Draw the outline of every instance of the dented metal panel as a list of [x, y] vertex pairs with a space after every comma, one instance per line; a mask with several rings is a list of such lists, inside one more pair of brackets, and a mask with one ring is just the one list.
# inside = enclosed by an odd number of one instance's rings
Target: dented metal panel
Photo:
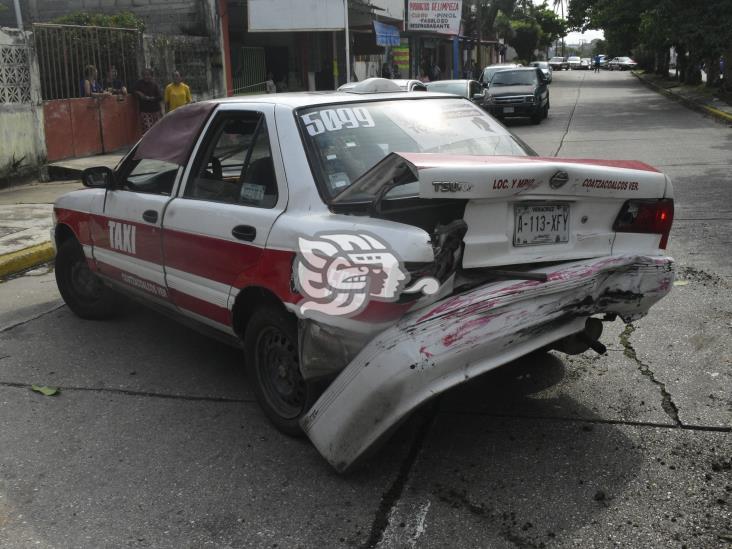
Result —
[[412, 410], [430, 398], [458, 384], [571, 334], [581, 331], [588, 316], [599, 313], [617, 313], [627, 321], [644, 316], [650, 307], [669, 292], [673, 283], [673, 259], [666, 257], [634, 256], [616, 256], [563, 264], [545, 270], [547, 282], [528, 280], [492, 283], [443, 300], [429, 307], [413, 312], [372, 340], [336, 379], [301, 421], [303, 429], [324, 457], [339, 471], [344, 471]]

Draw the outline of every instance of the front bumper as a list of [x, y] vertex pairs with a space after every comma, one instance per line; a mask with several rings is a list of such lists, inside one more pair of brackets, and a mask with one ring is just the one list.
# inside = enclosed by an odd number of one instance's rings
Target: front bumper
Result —
[[617, 313], [627, 322], [645, 315], [649, 308], [669, 292], [674, 280], [673, 259], [660, 256], [611, 256], [558, 265], [540, 270], [548, 275], [548, 281], [506, 281], [490, 283], [443, 300], [408, 315], [373, 339], [340, 374], [301, 420], [302, 428], [321, 454], [339, 471], [344, 471], [420, 404], [454, 386], [569, 335], [582, 331], [587, 316], [600, 313]]
[[[541, 110], [539, 103], [517, 103], [513, 104], [499, 103], [493, 103], [491, 104], [486, 104], [487, 111], [494, 117], [530, 117], [538, 114]], [[506, 108], [514, 110], [511, 112], [505, 112]]]

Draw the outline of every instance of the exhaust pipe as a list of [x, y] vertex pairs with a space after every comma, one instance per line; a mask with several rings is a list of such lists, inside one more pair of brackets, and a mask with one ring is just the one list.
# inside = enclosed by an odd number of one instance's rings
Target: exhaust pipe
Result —
[[601, 320], [596, 318], [587, 318], [584, 330], [575, 334], [573, 334], [554, 343], [551, 348], [569, 355], [573, 355], [580, 354], [591, 348], [600, 355], [607, 353], [607, 347], [599, 341], [603, 329]]

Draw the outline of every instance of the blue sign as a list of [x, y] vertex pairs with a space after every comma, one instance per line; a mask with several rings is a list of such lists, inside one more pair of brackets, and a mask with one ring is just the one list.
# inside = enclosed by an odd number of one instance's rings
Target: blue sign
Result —
[[379, 46], [400, 46], [400, 32], [397, 27], [385, 24], [373, 20], [374, 29], [376, 36], [376, 44]]

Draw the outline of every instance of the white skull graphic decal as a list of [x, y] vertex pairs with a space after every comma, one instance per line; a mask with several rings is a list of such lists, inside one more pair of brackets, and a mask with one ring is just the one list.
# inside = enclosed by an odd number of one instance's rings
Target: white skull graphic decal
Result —
[[295, 266], [296, 283], [304, 298], [299, 305], [301, 314], [307, 316], [308, 310], [338, 316], [352, 316], [362, 311], [371, 299], [379, 301], [395, 301], [400, 293], [421, 291], [429, 295], [436, 293], [440, 284], [435, 278], [422, 278], [410, 289], [403, 288], [410, 277], [396, 254], [388, 249], [385, 244], [370, 234], [318, 234], [315, 239], [298, 238], [298, 255]]

